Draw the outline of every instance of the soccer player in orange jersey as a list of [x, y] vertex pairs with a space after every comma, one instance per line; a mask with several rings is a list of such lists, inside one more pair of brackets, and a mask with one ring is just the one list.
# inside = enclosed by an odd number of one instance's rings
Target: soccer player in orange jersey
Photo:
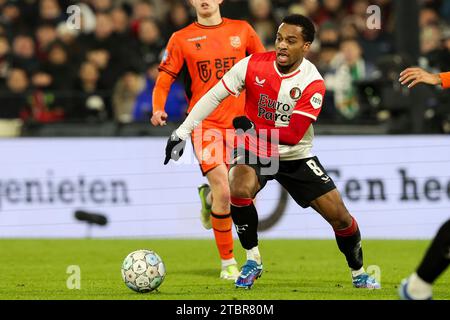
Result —
[[[432, 299], [432, 285], [441, 274], [447, 269], [450, 264], [450, 218], [441, 226], [427, 250], [415, 272], [411, 274], [408, 278], [403, 280], [398, 290], [400, 298], [404, 300], [428, 300]], [[445, 72], [437, 74], [431, 74], [420, 68], [414, 67], [406, 69], [400, 73], [399, 81], [404, 85], [408, 85], [409, 89], [420, 83], [432, 85], [439, 85], [446, 89], [450, 89], [450, 72]]]
[[[164, 108], [170, 87], [181, 72], [185, 73], [186, 94], [189, 101], [188, 112], [205, 93], [214, 86], [233, 65], [250, 54], [265, 51], [264, 47], [252, 27], [245, 21], [228, 19], [221, 17], [219, 6], [224, 0], [190, 0], [191, 5], [196, 9], [197, 21], [176, 32], [171, 36], [159, 68], [160, 72], [153, 93], [153, 115], [150, 122], [155, 126], [162, 126], [166, 124], [167, 118]], [[232, 142], [225, 138], [225, 130], [232, 127], [232, 121], [236, 116], [244, 114], [245, 96], [230, 97], [222, 102], [221, 107], [204, 120], [198, 130], [193, 131], [192, 140], [196, 156], [199, 162], [203, 175], [207, 177], [209, 185], [203, 185], [198, 188], [202, 204], [201, 219], [205, 229], [213, 228], [215, 239], [222, 262], [221, 278], [225, 279], [234, 280], [240, 275], [233, 252], [232, 223], [230, 212], [230, 193], [228, 179], [227, 156], [232, 147]]]

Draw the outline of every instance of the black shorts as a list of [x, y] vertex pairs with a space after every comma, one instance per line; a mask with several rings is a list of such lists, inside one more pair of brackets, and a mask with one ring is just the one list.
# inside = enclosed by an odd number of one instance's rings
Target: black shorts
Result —
[[[275, 179], [285, 188], [292, 197], [301, 207], [305, 208], [309, 207], [311, 202], [321, 196], [336, 188], [333, 181], [321, 164], [316, 156], [308, 158], [286, 161], [279, 161], [279, 166], [276, 174], [262, 174], [262, 168], [268, 166], [267, 161], [254, 163], [255, 161], [244, 163], [254, 169], [257, 175], [260, 186], [260, 190], [266, 185], [267, 181]], [[238, 164], [242, 164], [242, 162], [231, 164], [230, 168]]]

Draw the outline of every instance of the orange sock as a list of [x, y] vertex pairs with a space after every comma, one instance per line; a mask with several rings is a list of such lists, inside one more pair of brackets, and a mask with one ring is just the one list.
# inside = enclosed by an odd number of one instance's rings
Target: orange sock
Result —
[[222, 260], [226, 260], [230, 259], [234, 257], [233, 250], [232, 224], [231, 213], [224, 213], [220, 214], [212, 212], [211, 215], [211, 219], [216, 243], [220, 256]]

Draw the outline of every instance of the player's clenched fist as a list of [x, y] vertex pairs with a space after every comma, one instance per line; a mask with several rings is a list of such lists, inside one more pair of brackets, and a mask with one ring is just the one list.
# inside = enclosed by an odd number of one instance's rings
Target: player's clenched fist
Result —
[[166, 125], [166, 121], [168, 116], [166, 112], [162, 111], [156, 111], [151, 118], [151, 122], [153, 126], [162, 126]]
[[169, 138], [167, 142], [166, 149], [165, 151], [166, 155], [164, 162], [165, 166], [170, 160], [171, 159], [175, 161], [176, 161], [182, 156], [186, 142], [187, 141], [183, 140], [179, 137], [178, 136], [175, 131], [174, 131]]
[[235, 129], [241, 129], [245, 131], [252, 129], [256, 128], [255, 127], [253, 122], [245, 116], [238, 116], [240, 117], [235, 117], [233, 120], [233, 125]]

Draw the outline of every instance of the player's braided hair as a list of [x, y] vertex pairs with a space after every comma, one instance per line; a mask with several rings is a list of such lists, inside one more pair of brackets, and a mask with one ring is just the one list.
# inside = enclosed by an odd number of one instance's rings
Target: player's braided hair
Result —
[[313, 43], [315, 35], [315, 28], [313, 23], [308, 17], [298, 14], [292, 14], [287, 16], [282, 20], [282, 24], [283, 23], [300, 26], [302, 30], [302, 35], [306, 43], [307, 42]]

